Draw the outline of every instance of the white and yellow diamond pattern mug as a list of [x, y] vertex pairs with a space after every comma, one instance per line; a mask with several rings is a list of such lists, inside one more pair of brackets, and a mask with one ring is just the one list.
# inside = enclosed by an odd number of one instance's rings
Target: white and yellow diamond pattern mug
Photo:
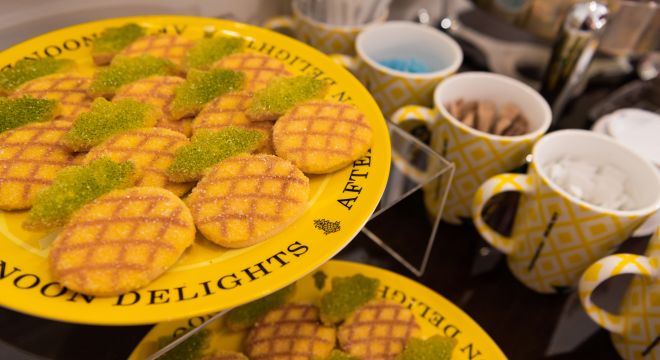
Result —
[[[583, 306], [588, 315], [598, 324], [611, 332], [611, 339], [617, 351], [621, 357], [628, 360], [637, 359], [660, 359], [660, 272], [659, 268], [660, 254], [660, 227], [650, 242], [645, 256], [641, 256], [629, 254], [618, 254], [609, 256], [597, 261], [586, 270], [580, 279], [579, 286], [579, 295]], [[634, 277], [627, 290], [620, 306], [618, 315], [613, 314], [601, 308], [592, 301], [592, 294], [599, 285], [609, 279], [622, 274], [631, 274], [642, 275]]]
[[[379, 13], [373, 14], [373, 18], [364, 24], [358, 25], [336, 25], [322, 22], [316, 20], [304, 13], [302, 9], [310, 7], [307, 4], [313, 0], [294, 0], [291, 4], [293, 16], [281, 16], [272, 18], [266, 21], [263, 26], [270, 29], [287, 29], [294, 33], [296, 38], [327, 54], [334, 53], [353, 55], [355, 54], [355, 40], [359, 33], [365, 28], [370, 25], [384, 22], [388, 16], [388, 7], [382, 7]], [[329, 0], [323, 5], [332, 6], [340, 6], [339, 2], [330, 2]]]
[[[422, 120], [427, 123], [432, 133], [430, 144], [433, 149], [455, 164], [456, 168], [453, 181], [446, 200], [442, 216], [446, 222], [457, 224], [461, 222], [461, 218], [471, 217], [472, 201], [478, 186], [492, 176], [512, 170], [525, 164], [525, 158], [531, 151], [533, 145], [549, 128], [552, 117], [549, 105], [534, 89], [514, 79], [501, 75], [482, 72], [466, 72], [455, 75], [444, 81], [434, 90], [434, 109], [418, 106], [406, 106], [396, 111], [391, 120], [398, 125], [412, 119]], [[491, 100], [499, 107], [508, 102], [516, 104], [529, 121], [529, 133], [519, 136], [499, 136], [480, 131], [466, 125], [449, 113], [445, 105], [458, 99], [469, 100]], [[425, 199], [427, 209], [432, 216], [436, 216], [439, 202], [426, 188]]]
[[[386, 118], [401, 106], [414, 104], [429, 106], [433, 105], [433, 93], [436, 86], [458, 70], [463, 60], [463, 54], [461, 48], [451, 37], [432, 27], [405, 21], [391, 21], [369, 26], [357, 36], [355, 47], [358, 56], [333, 55], [334, 60], [350, 69], [369, 91], [376, 101]], [[431, 71], [422, 73], [414, 73], [395, 70], [380, 64], [379, 62], [393, 59], [412, 59], [425, 65]]]
[[[660, 175], [651, 163], [619, 143], [606, 136], [583, 130], [563, 130], [547, 134], [535, 144], [527, 174], [500, 174], [489, 179], [480, 186], [474, 197], [472, 214], [476, 228], [483, 238], [495, 247], [506, 254], [510, 270], [525, 286], [542, 293], [556, 293], [562, 289], [575, 287], [581, 274], [590, 264], [613, 251], [618, 245], [629, 237], [635, 228], [660, 207]], [[568, 157], [596, 164], [613, 166], [628, 175], [626, 187], [636, 206], [634, 210], [612, 210], [586, 203], [565, 191], [549, 179], [545, 167], [561, 158]], [[503, 236], [488, 226], [482, 218], [482, 210], [487, 201], [495, 195], [507, 191], [522, 192], [511, 236]]]

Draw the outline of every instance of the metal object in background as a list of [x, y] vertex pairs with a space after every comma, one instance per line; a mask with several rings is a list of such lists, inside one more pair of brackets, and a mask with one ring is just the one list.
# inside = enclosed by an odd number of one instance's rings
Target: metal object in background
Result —
[[601, 33], [608, 21], [609, 10], [604, 4], [593, 1], [588, 3], [576, 4], [566, 16], [562, 27], [555, 41], [550, 61], [546, 67], [541, 88], [541, 93], [551, 105], [553, 114], [553, 124], [557, 120], [570, 97], [574, 95], [577, 89], [585, 80], [585, 74], [599, 43]]
[[[612, 16], [609, 24], [603, 35], [599, 50], [605, 53], [618, 56], [629, 55], [639, 56], [658, 49], [660, 42], [658, 35], [660, 31], [660, 6], [657, 0], [634, 1], [620, 0], [601, 0], [600, 2], [608, 7]], [[584, 0], [472, 0], [478, 7], [534, 34], [546, 40], [553, 40], [562, 27], [562, 20], [570, 12], [574, 5], [584, 3]]]
[[599, 48], [599, 51], [612, 56], [631, 56], [638, 57], [660, 49], [660, 4], [656, 1], [624, 1], [617, 4], [616, 2], [610, 6], [612, 16], [609, 18], [608, 23], [603, 33]]

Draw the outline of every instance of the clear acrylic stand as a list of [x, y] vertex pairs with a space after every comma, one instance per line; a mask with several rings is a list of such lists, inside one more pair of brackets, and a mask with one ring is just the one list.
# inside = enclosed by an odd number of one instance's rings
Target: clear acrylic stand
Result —
[[[392, 161], [387, 186], [373, 215], [361, 231], [417, 276], [421, 276], [426, 269], [455, 167], [441, 156], [415, 137], [388, 121], [392, 150]], [[177, 338], [169, 344], [150, 356], [147, 360], [153, 360], [163, 355], [199, 331], [222, 317], [230, 308], [213, 315], [197, 327]], [[416, 237], [408, 237], [408, 230], [415, 227]], [[429, 212], [427, 208], [431, 203], [435, 210]]]
[[[455, 166], [425, 144], [396, 125], [388, 122], [392, 151], [392, 162], [387, 187], [374, 213], [363, 229], [362, 232], [418, 277], [423, 275], [426, 269], [450, 184], [453, 177]], [[409, 236], [411, 228], [415, 228], [415, 236]]]

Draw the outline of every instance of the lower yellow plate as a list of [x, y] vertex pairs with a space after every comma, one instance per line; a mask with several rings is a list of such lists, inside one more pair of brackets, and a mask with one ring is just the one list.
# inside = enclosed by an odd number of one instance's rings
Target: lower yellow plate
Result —
[[214, 28], [216, 35], [240, 36], [246, 40], [246, 52], [258, 52], [280, 60], [293, 75], [307, 75], [328, 81], [331, 85], [326, 98], [354, 104], [364, 112], [374, 131], [372, 148], [366, 156], [334, 174], [310, 177], [311, 193], [304, 215], [278, 235], [260, 244], [242, 249], [224, 249], [202, 238], [198, 239], [173, 268], [145, 288], [116, 297], [102, 298], [74, 293], [51, 278], [47, 260], [49, 245], [57, 234], [27, 232], [21, 228], [26, 212], [0, 212], [0, 306], [37, 316], [71, 322], [107, 325], [122, 325], [155, 323], [204, 314], [239, 305], [266, 295], [295, 281], [325, 262], [345, 246], [363, 226], [375, 209], [384, 190], [389, 172], [391, 150], [388, 130], [379, 108], [366, 90], [350, 73], [316, 50], [291, 38], [260, 28], [234, 22], [207, 18], [179, 16], [149, 16], [105, 20], [73, 26], [34, 38], [0, 53], [0, 69], [11, 66], [20, 59], [50, 56], [74, 59], [80, 73], [91, 74], [96, 70], [91, 60], [90, 46], [96, 36], [106, 28], [133, 22], [146, 27], [151, 34], [176, 34], [192, 39], [202, 39], [205, 29]]
[[[506, 359], [506, 357], [486, 332], [472, 319], [460, 309], [445, 298], [426, 287], [405, 277], [389, 271], [366, 265], [349, 262], [333, 260], [320, 267], [317, 271], [299, 280], [293, 298], [289, 301], [319, 304], [321, 295], [331, 288], [331, 278], [336, 277], [352, 276], [359, 273], [380, 280], [379, 297], [399, 302], [410, 309], [415, 315], [422, 330], [422, 336], [426, 338], [436, 334], [455, 338], [457, 342], [452, 359]], [[207, 315], [173, 322], [158, 324], [145, 336], [130, 356], [128, 360], [140, 360], [145, 359], [158, 350], [157, 343], [160, 338], [164, 337], [170, 340], [198, 326], [211, 316]], [[222, 321], [216, 321], [208, 326], [212, 333], [207, 351], [218, 349], [240, 351], [247, 332], [229, 332], [222, 327]], [[321, 289], [317, 288], [315, 276], [319, 271], [327, 276]]]

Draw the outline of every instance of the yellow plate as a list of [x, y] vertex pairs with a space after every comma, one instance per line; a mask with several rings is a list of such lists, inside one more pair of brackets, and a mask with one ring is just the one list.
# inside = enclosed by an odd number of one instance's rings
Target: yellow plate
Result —
[[[425, 286], [392, 272], [375, 267], [349, 262], [332, 260], [317, 270], [326, 274], [325, 286], [321, 289], [316, 288], [314, 273], [299, 280], [292, 302], [304, 302], [318, 305], [322, 293], [327, 292], [330, 288], [330, 282], [333, 277], [348, 276], [360, 273], [366, 276], [379, 279], [381, 283], [379, 297], [397, 301], [413, 311], [422, 330], [422, 334], [424, 338], [437, 334], [456, 338], [458, 342], [453, 354], [453, 359], [506, 359], [506, 357], [486, 332], [465, 313], [449, 301]], [[145, 336], [130, 356], [128, 360], [141, 360], [156, 352], [158, 339], [165, 336], [170, 340], [197, 326], [211, 316], [201, 316], [173, 322], [158, 324]], [[239, 351], [247, 332], [231, 333], [222, 327], [221, 321], [217, 321], [208, 326], [212, 332], [208, 350], [221, 349]]]
[[378, 107], [367, 91], [351, 74], [311, 47], [287, 37], [264, 29], [234, 22], [207, 18], [182, 16], [149, 16], [113, 19], [77, 25], [42, 35], [0, 53], [0, 68], [4, 68], [25, 57], [52, 56], [75, 59], [81, 73], [94, 73], [89, 49], [93, 39], [105, 28], [135, 22], [147, 27], [150, 33], [178, 34], [193, 39], [201, 38], [205, 27], [214, 26], [220, 33], [243, 36], [248, 42], [248, 51], [264, 53], [282, 61], [293, 74], [305, 74], [328, 80], [333, 84], [327, 97], [355, 104], [366, 114], [374, 130], [374, 142], [370, 154], [348, 167], [330, 175], [311, 177], [311, 194], [307, 210], [300, 219], [277, 236], [255, 246], [236, 250], [223, 249], [203, 239], [198, 239], [173, 268], [145, 288], [118, 297], [102, 298], [81, 295], [66, 289], [52, 279], [47, 264], [48, 247], [55, 234], [33, 233], [22, 230], [21, 225], [26, 216], [25, 212], [0, 212], [0, 306], [37, 316], [71, 322], [109, 325], [153, 323], [204, 314], [239, 305], [270, 293], [300, 278], [328, 260], [348, 243], [362, 227], [374, 210], [384, 190], [389, 172], [391, 154], [388, 129]]

